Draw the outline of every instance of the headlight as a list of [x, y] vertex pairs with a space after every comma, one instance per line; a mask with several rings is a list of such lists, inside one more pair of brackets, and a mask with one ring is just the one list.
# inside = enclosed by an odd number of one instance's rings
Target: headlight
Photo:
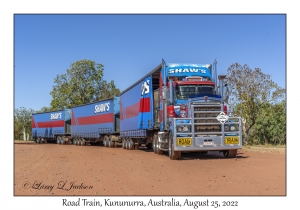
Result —
[[227, 125], [225, 125], [224, 128], [225, 131], [229, 131], [229, 126]]
[[234, 126], [230, 126], [230, 130], [233, 131], [237, 130], [236, 129], [236, 127]]
[[188, 127], [186, 126], [183, 127], [183, 132], [188, 132]]
[[182, 132], [183, 128], [180, 126], [178, 126], [177, 129], [178, 132]]

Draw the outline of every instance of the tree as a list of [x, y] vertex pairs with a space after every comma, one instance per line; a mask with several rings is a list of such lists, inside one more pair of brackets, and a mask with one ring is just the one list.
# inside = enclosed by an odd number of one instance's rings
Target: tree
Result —
[[53, 110], [61, 109], [93, 102], [103, 99], [112, 97], [120, 95], [120, 90], [115, 86], [114, 81], [108, 82], [103, 79], [104, 66], [93, 61], [84, 59], [76, 62], [72, 63], [70, 67], [65, 74], [57, 75], [54, 81], [55, 85], [53, 86], [53, 90], [49, 93], [52, 95], [51, 108]]
[[23, 133], [23, 140], [29, 140], [30, 137], [32, 132], [31, 123], [32, 115], [34, 112], [35, 111], [31, 109], [27, 109], [23, 107], [18, 108], [20, 109], [15, 109], [14, 112], [14, 137], [20, 139], [22, 136]]
[[45, 112], [54, 111], [51, 107], [48, 107], [44, 106], [39, 110], [35, 112], [37, 113], [41, 113]]
[[280, 101], [285, 95], [285, 89], [280, 87], [270, 79], [270, 75], [265, 74], [258, 68], [253, 69], [255, 70], [250, 69], [248, 65], [246, 64], [242, 66], [238, 62], [230, 66], [227, 71], [227, 77], [225, 78], [225, 82], [227, 85], [229, 93], [229, 98], [226, 102], [232, 107], [234, 107], [235, 114], [242, 117], [243, 130], [244, 138], [244, 143], [248, 145], [248, 138], [250, 129], [254, 126], [259, 115], [262, 107], [264, 105], [267, 103], [275, 103]]
[[254, 138], [261, 144], [285, 144], [286, 142], [286, 104], [284, 99], [281, 103], [274, 104], [274, 105], [269, 103], [265, 104], [262, 106], [260, 114], [256, 121], [256, 123], [253, 128], [254, 128]]

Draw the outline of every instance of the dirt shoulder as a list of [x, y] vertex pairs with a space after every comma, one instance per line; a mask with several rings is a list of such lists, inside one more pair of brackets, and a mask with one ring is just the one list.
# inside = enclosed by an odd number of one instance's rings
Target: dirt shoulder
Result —
[[226, 159], [223, 154], [215, 151], [207, 154], [183, 153], [179, 160], [170, 160], [167, 155], [158, 155], [144, 148], [137, 150], [125, 150], [121, 148], [106, 148], [102, 146], [85, 146], [26, 143], [15, 143], [14, 148], [14, 195], [70, 195], [109, 196], [186, 196], [218, 196], [236, 196], [245, 195], [249, 196], [264, 195], [286, 195], [286, 156], [282, 153], [257, 151], [253, 148], [239, 149], [236, 158]]
[[276, 147], [260, 146], [245, 146], [244, 145], [243, 150], [247, 150], [252, 151], [266, 153], [275, 153], [286, 154], [286, 147]]

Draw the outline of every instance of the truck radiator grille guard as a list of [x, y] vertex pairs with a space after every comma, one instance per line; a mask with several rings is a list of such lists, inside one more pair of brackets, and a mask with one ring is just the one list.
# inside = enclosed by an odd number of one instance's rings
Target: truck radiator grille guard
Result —
[[240, 122], [241, 122], [239, 117], [229, 117], [229, 119], [224, 124], [220, 123], [217, 119], [217, 117], [222, 111], [223, 113], [223, 104], [205, 104], [201, 105], [197, 104], [199, 105], [192, 105], [192, 116], [194, 116], [191, 121], [192, 123], [192, 132], [195, 136], [212, 135], [216, 135], [218, 136], [234, 134], [239, 135], [240, 131]]
[[218, 106], [212, 105], [210, 106], [193, 106], [194, 126], [194, 130], [196, 133], [201, 132], [221, 132], [222, 130], [220, 122], [216, 119], [216, 118], [222, 110], [221, 111], [221, 106]]
[[[242, 126], [240, 117], [228, 117], [228, 120], [223, 124], [219, 122], [217, 118], [219, 114], [223, 112], [223, 104], [203, 103], [196, 103], [190, 105], [190, 116], [194, 116], [191, 118], [173, 118], [172, 122], [173, 126], [175, 150], [197, 150], [197, 148], [203, 150], [207, 149], [208, 150], [226, 149], [232, 147], [241, 148], [242, 144]], [[178, 145], [178, 139], [191, 141], [190, 143]], [[229, 142], [224, 140], [233, 137], [238, 141], [234, 143], [227, 143]], [[211, 143], [205, 143], [209, 141]]]

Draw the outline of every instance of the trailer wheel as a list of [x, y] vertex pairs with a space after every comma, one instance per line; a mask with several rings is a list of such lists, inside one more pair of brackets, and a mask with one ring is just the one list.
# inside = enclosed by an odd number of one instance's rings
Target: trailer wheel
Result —
[[122, 148], [125, 149], [126, 149], [126, 138], [122, 138]]
[[168, 140], [169, 142], [169, 148], [168, 152], [169, 154], [169, 158], [172, 160], [176, 160], [180, 158], [181, 156], [181, 151], [174, 151], [174, 145], [172, 139], [173, 141], [173, 136], [171, 131], [169, 134]]
[[75, 137], [73, 140], [73, 144], [76, 145], [77, 138]]
[[223, 154], [225, 158], [235, 158], [237, 153], [237, 149], [233, 149], [235, 150], [227, 150], [223, 151]]
[[108, 137], [109, 136], [105, 135], [103, 141], [103, 143], [104, 147], [108, 147]]
[[63, 137], [60, 137], [60, 140], [61, 144], [65, 144], [65, 142]]
[[108, 147], [111, 148], [113, 147], [113, 143], [111, 139], [111, 136], [109, 136], [108, 139]]
[[129, 138], [127, 138], [126, 141], [126, 149], [129, 150], [129, 146], [130, 142], [129, 143]]
[[80, 141], [81, 146], [84, 146], [86, 143], [86, 141], [82, 138]]
[[128, 141], [129, 142], [128, 145], [128, 149], [130, 150], [134, 150], [135, 146], [135, 141], [133, 139], [129, 138]]

